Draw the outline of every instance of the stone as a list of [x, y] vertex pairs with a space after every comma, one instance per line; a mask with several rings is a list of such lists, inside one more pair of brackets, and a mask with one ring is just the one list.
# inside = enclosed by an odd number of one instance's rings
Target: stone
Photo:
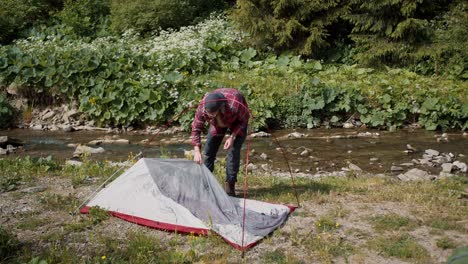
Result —
[[347, 129], [354, 128], [354, 125], [351, 123], [349, 122], [347, 122], [343, 124], [343, 128]]
[[247, 169], [250, 173], [251, 172], [258, 169], [258, 166], [252, 163], [250, 163], [247, 165]]
[[101, 147], [97, 148], [93, 148], [88, 146], [83, 145], [79, 145], [76, 149], [73, 155], [74, 156], [79, 156], [83, 154], [97, 154], [105, 152], [105, 150]]
[[294, 132], [289, 134], [288, 133], [288, 138], [302, 138], [306, 136], [305, 134], [296, 132]]
[[436, 156], [440, 155], [439, 154], [439, 151], [431, 149], [427, 149], [426, 151], [425, 149], [425, 154], [426, 154], [433, 157]]
[[351, 163], [348, 165], [348, 168], [353, 171], [362, 171], [362, 169], [356, 165]]
[[432, 161], [431, 163], [430, 159], [424, 158], [423, 159], [419, 159], [419, 164], [424, 165], [432, 166]]
[[414, 165], [414, 163], [401, 163], [400, 166], [404, 166], [409, 167]]
[[308, 156], [309, 155], [309, 151], [307, 150], [305, 150], [301, 152], [300, 155], [301, 156]]
[[41, 119], [43, 120], [47, 120], [55, 116], [55, 112], [53, 111], [48, 111], [46, 114], [42, 115]]
[[73, 109], [68, 111], [63, 114], [63, 121], [67, 122], [74, 121], [72, 120], [76, 118], [76, 117], [80, 115], [80, 112], [76, 111], [78, 110]]
[[260, 156], [261, 159], [266, 160], [268, 157], [266, 153], [262, 153]]
[[257, 138], [266, 137], [270, 137], [271, 135], [271, 134], [261, 131], [259, 131], [259, 132], [251, 134], [251, 138]]
[[357, 137], [379, 137], [380, 135], [379, 133], [375, 132], [376, 133], [366, 132], [361, 132], [357, 134]]
[[447, 163], [451, 161], [450, 159], [444, 156], [437, 156], [434, 160], [435, 163], [442, 164]]
[[36, 193], [43, 192], [48, 189], [47, 188], [46, 186], [38, 186], [34, 187], [31, 187], [20, 190], [20, 192], [25, 193]]
[[17, 83], [13, 82], [7, 87], [6, 92], [9, 94], [14, 95], [18, 95], [19, 93], [19, 85]]
[[403, 171], [403, 168], [401, 167], [395, 166], [391, 166], [390, 170], [393, 171]]
[[66, 163], [66, 165], [71, 166], [76, 166], [78, 167], [83, 165], [83, 162], [82, 161], [72, 160], [67, 160]]
[[455, 161], [454, 163], [453, 161], [453, 165], [459, 170], [462, 172], [466, 173], [468, 169], [467, 164], [459, 161]]
[[426, 180], [430, 180], [434, 177], [427, 172], [416, 168], [414, 168], [410, 170], [403, 174], [400, 174], [396, 177], [403, 181], [409, 181]]
[[440, 166], [442, 167], [442, 172], [446, 172], [449, 173], [451, 172], [453, 168], [453, 164], [451, 163], [444, 163]]
[[75, 129], [70, 125], [66, 125], [64, 126], [63, 127], [63, 131], [66, 132], [73, 132]]
[[455, 176], [454, 174], [447, 172], [442, 171], [439, 173], [439, 177], [447, 178]]
[[38, 124], [36, 125], [32, 125], [31, 128], [33, 130], [43, 130], [43, 125], [42, 124]]
[[266, 171], [271, 171], [271, 166], [268, 164], [261, 164], [261, 168]]
[[369, 159], [371, 160], [369, 161], [374, 162], [379, 161], [379, 158], [375, 157], [373, 157]]
[[6, 149], [0, 148], [0, 155], [7, 155], [8, 153], [8, 151]]

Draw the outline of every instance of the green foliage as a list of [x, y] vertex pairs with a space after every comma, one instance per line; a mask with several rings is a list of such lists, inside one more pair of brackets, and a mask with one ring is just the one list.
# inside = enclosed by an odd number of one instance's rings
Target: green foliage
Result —
[[430, 1], [426, 0], [420, 1], [392, 0], [376, 1], [352, 0], [352, 7], [353, 11], [346, 17], [353, 25], [352, 33], [350, 37], [355, 42], [356, 58], [361, 64], [376, 66], [383, 65], [408, 66], [413, 64], [422, 56], [419, 52], [430, 44], [431, 40], [431, 33], [429, 27], [429, 22], [446, 9], [446, 5], [450, 1], [444, 0]]
[[57, 16], [63, 24], [72, 28], [74, 33], [80, 36], [92, 36], [101, 29], [106, 26], [106, 21], [107, 17], [110, 13], [110, 0], [100, 1], [102, 0], [66, 0], [64, 6], [64, 7], [57, 15]]
[[39, 19], [40, 19], [46, 9], [46, 6], [43, 1], [39, 0], [2, 0], [0, 3], [0, 43], [8, 43], [20, 36], [20, 33]]
[[420, 60], [416, 66], [416, 70], [425, 74], [441, 74], [465, 80], [468, 79], [468, 74], [466, 65], [468, 64], [468, 52], [466, 48], [468, 44], [468, 37], [466, 33], [468, 26], [468, 21], [466, 16], [467, 8], [466, 2], [462, 1], [454, 1], [450, 6], [449, 11], [437, 17], [431, 22], [432, 36], [432, 43], [429, 48], [423, 51], [426, 60]]
[[278, 67], [277, 63], [283, 59], [268, 61], [254, 62], [252, 68], [208, 75], [206, 79], [210, 79], [216, 84], [221, 84], [244, 89], [251, 109], [255, 118], [254, 131], [267, 125], [277, 125], [285, 127], [299, 127], [336, 126], [352, 117], [358, 119], [369, 127], [393, 129], [404, 126], [405, 124], [418, 122], [428, 130], [441, 129], [465, 129], [467, 125], [468, 110], [466, 106], [467, 94], [467, 85], [463, 82], [424, 77], [405, 70], [390, 70], [380, 71], [352, 66], [332, 67], [323, 68], [319, 63], [312, 61], [306, 62], [296, 69], [291, 66], [284, 68]]
[[[246, 97], [253, 116], [253, 131], [271, 126], [296, 127], [338, 126], [350, 119], [358, 119], [368, 127], [395, 129], [410, 123], [419, 123], [428, 130], [464, 129], [468, 128], [467, 86], [465, 82], [443, 78], [421, 76], [407, 70], [386, 68], [380, 70], [344, 65], [337, 67], [323, 64], [319, 61], [302, 59], [298, 56], [263, 54], [252, 48], [242, 48], [239, 44], [244, 36], [232, 28], [226, 20], [218, 17], [206, 21], [196, 26], [184, 27], [177, 31], [160, 31], [158, 36], [144, 39], [128, 32], [121, 37], [102, 37], [89, 42], [78, 39], [67, 39], [60, 36], [38, 36], [27, 40], [19, 41], [15, 45], [0, 47], [0, 86], [18, 85], [32, 91], [39, 90], [56, 98], [67, 98], [78, 101], [81, 109], [102, 126], [123, 126], [156, 123], [179, 122], [188, 130], [193, 117], [193, 109], [205, 92], [217, 87], [238, 87]], [[75, 183], [80, 184], [87, 178], [80, 174]]]
[[0, 94], [0, 128], [2, 128], [9, 127], [11, 124], [14, 118], [13, 110], [11, 106], [8, 102], [6, 98], [3, 94]]
[[3, 262], [3, 261], [8, 262], [8, 259], [15, 254], [16, 250], [18, 247], [19, 243], [15, 235], [14, 235], [3, 227], [4, 226], [0, 225], [0, 261]]
[[51, 156], [44, 158], [32, 158], [28, 156], [27, 157], [10, 159], [0, 159], [0, 193], [15, 190], [19, 185], [21, 181], [29, 181], [36, 177], [40, 175], [45, 175], [53, 173], [60, 169], [59, 165], [56, 161], [52, 160]]
[[341, 32], [347, 25], [339, 19], [349, 13], [349, 6], [348, 1], [335, 0], [327, 1], [294, 1], [290, 0], [280, 1], [248, 0], [239, 0], [237, 3], [238, 8], [234, 10], [232, 17], [242, 28], [251, 34], [251, 40], [253, 44], [262, 49], [272, 47], [279, 51], [292, 50], [300, 54], [315, 56], [323, 54], [323, 50], [331, 45], [342, 36]]
[[55, 97], [66, 97], [80, 101], [80, 108], [102, 125], [128, 125], [140, 122], [163, 122], [173, 115], [176, 100], [181, 93], [190, 88], [190, 82], [192, 75], [206, 72], [215, 68], [236, 49], [240, 34], [231, 28], [225, 20], [219, 17], [208, 20], [194, 27], [183, 28], [179, 31], [161, 31], [158, 36], [144, 40], [133, 34], [126, 35], [121, 39], [114, 37], [98, 38], [89, 43], [79, 39], [71, 40], [53, 36], [33, 38], [19, 42], [14, 46], [0, 47], [0, 85], [6, 86], [14, 83], [33, 89], [41, 89]]
[[212, 12], [220, 9], [224, 7], [224, 1], [220, 0], [206, 0], [198, 1], [194, 0], [182, 1], [160, 0], [139, 0], [135, 1], [115, 0], [111, 0], [111, 27], [114, 31], [122, 33], [130, 29], [135, 30], [140, 33], [147, 33], [161, 29], [165, 29], [172, 28], [177, 29], [183, 26], [189, 25], [196, 21], [206, 17]]

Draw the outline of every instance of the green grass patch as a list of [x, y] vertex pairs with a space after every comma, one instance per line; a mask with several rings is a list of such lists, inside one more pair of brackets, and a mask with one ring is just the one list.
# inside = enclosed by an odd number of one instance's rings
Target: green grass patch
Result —
[[428, 220], [428, 225], [433, 228], [443, 230], [450, 230], [463, 231], [464, 229], [464, 227], [463, 226], [458, 224], [453, 220], [445, 218], [436, 218]]
[[410, 218], [401, 216], [397, 214], [393, 213], [389, 214], [388, 214], [376, 216], [371, 218], [370, 220], [373, 225], [373, 227], [376, 231], [380, 232], [389, 231], [397, 231], [405, 227], [409, 228], [415, 226], [415, 224]]
[[457, 245], [455, 241], [446, 236], [445, 236], [436, 240], [436, 246], [442, 249], [452, 249], [457, 247]]
[[387, 237], [379, 237], [373, 240], [369, 241], [369, 246], [373, 248], [384, 255], [388, 257], [396, 257], [401, 259], [419, 263], [427, 263], [429, 258], [429, 254], [421, 245], [416, 242], [414, 238], [407, 234], [397, 234]]
[[332, 263], [333, 259], [340, 256], [345, 257], [345, 258], [350, 255], [355, 251], [354, 247], [348, 242], [337, 234], [329, 233], [323, 233], [317, 234], [311, 233], [308, 238], [303, 240], [303, 245], [309, 253], [311, 253], [320, 260], [321, 263]]
[[0, 262], [4, 262], [2, 261], [9, 262], [7, 261], [16, 254], [17, 250], [19, 247], [19, 242], [15, 235], [4, 227], [3, 225], [0, 225]]
[[76, 197], [71, 194], [67, 196], [65, 196], [58, 194], [47, 192], [45, 192], [39, 196], [39, 202], [43, 205], [45, 209], [52, 211], [64, 211], [71, 212], [78, 206], [80, 202], [79, 201]]
[[34, 230], [38, 227], [48, 223], [48, 220], [46, 219], [41, 218], [39, 214], [36, 212], [29, 212], [21, 215], [21, 220], [16, 226], [17, 229], [26, 230]]

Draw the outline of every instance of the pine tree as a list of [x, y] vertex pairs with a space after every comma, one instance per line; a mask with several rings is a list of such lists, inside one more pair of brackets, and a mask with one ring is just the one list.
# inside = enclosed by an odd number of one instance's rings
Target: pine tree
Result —
[[379, 0], [375, 1], [359, 0], [351, 0], [353, 12], [347, 16], [348, 20], [353, 24], [352, 34], [350, 36], [355, 43], [356, 58], [360, 63], [372, 66], [387, 64], [398, 66], [407, 66], [413, 64], [426, 54], [427, 48], [432, 44], [432, 34], [429, 22], [439, 14], [447, 9], [447, 4], [451, 0]]
[[259, 48], [272, 48], [277, 51], [292, 50], [300, 54], [317, 57], [319, 55], [337, 39], [342, 36], [340, 35], [341, 28], [337, 26], [340, 18], [349, 13], [349, 6], [348, 1], [342, 0], [329, 0], [325, 1], [315, 0], [238, 0], [237, 7], [234, 11], [232, 17], [239, 24], [241, 28], [250, 33], [252, 43]]

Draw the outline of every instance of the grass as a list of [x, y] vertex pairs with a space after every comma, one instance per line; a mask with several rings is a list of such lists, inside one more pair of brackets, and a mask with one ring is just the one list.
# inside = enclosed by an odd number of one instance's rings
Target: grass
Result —
[[449, 238], [445, 236], [446, 237], [444, 237], [437, 239], [436, 243], [437, 247], [441, 248], [442, 249], [452, 249], [457, 247], [456, 241], [455, 243], [454, 240]]
[[375, 249], [380, 252], [385, 256], [392, 257], [396, 257], [405, 260], [407, 260], [418, 263], [428, 263], [429, 255], [426, 249], [416, 242], [414, 238], [404, 232], [403, 234], [399, 234], [393, 235], [387, 237], [383, 236], [378, 237], [370, 242], [370, 247]]
[[412, 220], [407, 217], [404, 217], [394, 213], [390, 213], [392, 214], [388, 214], [376, 216], [371, 218], [370, 221], [372, 222], [374, 230], [379, 231], [377, 232], [392, 231], [397, 231], [405, 227], [415, 227], [415, 225], [412, 221]]
[[[3, 189], [2, 199], [11, 200], [11, 206], [16, 206], [16, 200], [34, 197], [29, 206], [37, 204], [39, 208], [16, 214], [5, 226], [0, 228], [0, 252], [13, 262], [22, 263], [45, 261], [49, 263], [284, 263], [316, 263], [349, 262], [350, 255], [366, 261], [366, 251], [374, 252], [385, 258], [395, 258], [414, 263], [441, 262], [436, 259], [432, 259], [428, 251], [419, 244], [418, 238], [413, 236], [412, 231], [426, 232], [423, 239], [431, 239], [436, 251], [451, 250], [461, 244], [459, 239], [450, 235], [456, 232], [461, 238], [467, 238], [468, 230], [457, 222], [468, 218], [467, 201], [457, 197], [468, 185], [464, 178], [457, 178], [436, 182], [401, 183], [390, 178], [353, 176], [349, 177], [330, 177], [318, 179], [295, 178], [296, 190], [301, 203], [308, 205], [298, 209], [284, 225], [262, 241], [259, 246], [246, 253], [243, 260], [240, 252], [234, 249], [215, 233], [211, 232], [206, 236], [186, 235], [157, 231], [111, 218], [106, 211], [93, 207], [87, 215], [70, 216], [69, 212], [75, 209], [83, 198], [83, 191], [97, 186], [117, 170], [100, 162], [86, 161], [83, 167], [66, 166], [50, 159], [17, 158], [0, 160], [0, 179], [9, 177], [15, 186], [12, 190]], [[248, 198], [277, 203], [296, 204], [296, 196], [289, 179], [248, 174]], [[17, 190], [30, 185], [45, 177], [54, 178], [59, 177], [63, 181], [71, 183], [75, 189], [63, 192], [53, 189], [54, 180], [45, 193], [22, 193]], [[224, 182], [223, 160], [214, 172], [218, 180]], [[20, 243], [16, 240], [16, 234], [36, 234]], [[374, 211], [385, 206], [393, 206], [394, 211]], [[116, 223], [126, 229], [111, 229]], [[365, 212], [372, 217], [360, 215]], [[243, 174], [238, 180], [243, 183]]]

